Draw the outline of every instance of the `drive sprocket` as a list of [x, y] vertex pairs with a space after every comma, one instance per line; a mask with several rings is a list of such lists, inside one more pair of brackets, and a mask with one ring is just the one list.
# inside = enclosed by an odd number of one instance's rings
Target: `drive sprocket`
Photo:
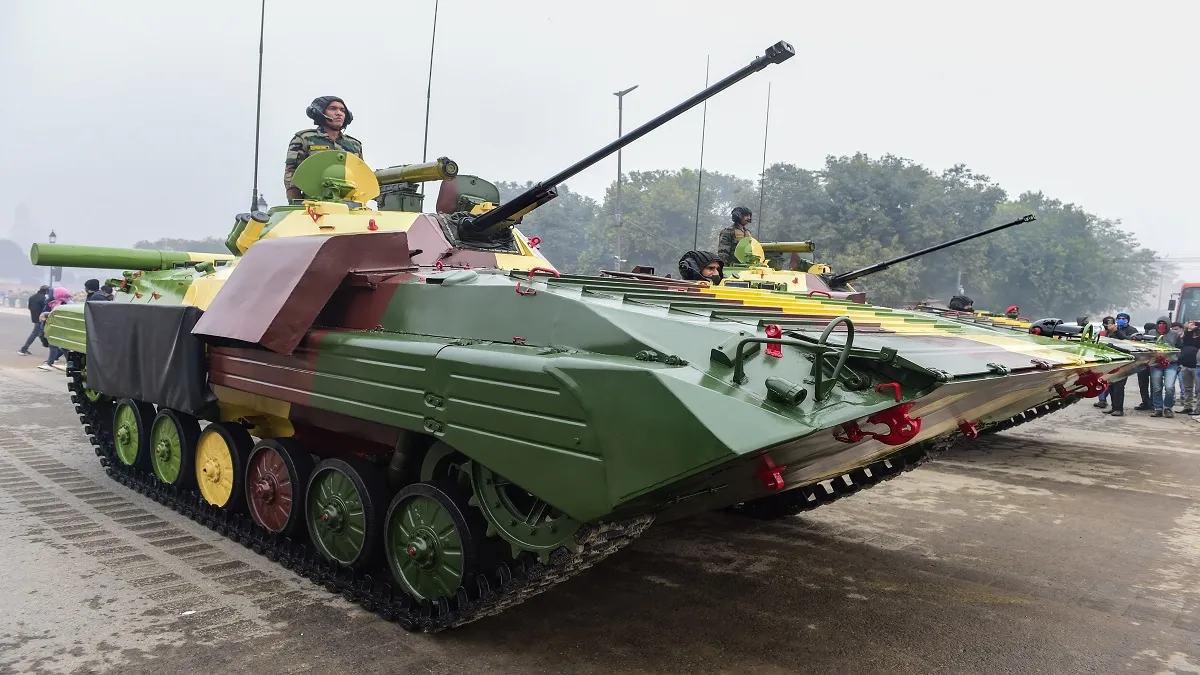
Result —
[[510, 544], [513, 558], [524, 552], [534, 553], [543, 562], [547, 562], [556, 551], [564, 548], [573, 553], [577, 550], [576, 535], [582, 524], [479, 463], [471, 460], [464, 468], [471, 479], [472, 495], [469, 503], [482, 511], [487, 523], [487, 535], [501, 537]]

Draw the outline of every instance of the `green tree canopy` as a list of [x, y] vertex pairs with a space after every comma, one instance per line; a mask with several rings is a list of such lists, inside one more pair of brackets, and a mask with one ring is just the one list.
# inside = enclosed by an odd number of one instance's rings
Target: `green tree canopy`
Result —
[[[1070, 319], [1134, 306], [1157, 281], [1154, 252], [1144, 248], [1116, 222], [1034, 192], [1011, 199], [1000, 185], [960, 164], [938, 173], [906, 159], [890, 155], [875, 158], [861, 154], [827, 158], [821, 170], [809, 170], [783, 162], [767, 167], [762, 212], [756, 212], [752, 230], [762, 241], [814, 240], [817, 259], [840, 273], [853, 270], [1034, 213], [1038, 220], [900, 264], [856, 282], [873, 303], [896, 306], [931, 298], [947, 299], [956, 292], [959, 279], [978, 307], [998, 311], [1017, 303], [1027, 316], [1059, 316]], [[726, 225], [733, 205], [758, 206], [758, 184], [731, 175], [705, 171], [701, 194], [699, 229], [696, 225], [697, 174], [692, 169], [630, 172], [622, 189], [623, 224], [621, 250], [627, 269], [636, 264], [653, 265], [660, 274], [673, 273], [679, 257], [698, 240], [699, 249], [714, 250], [717, 231]], [[586, 229], [582, 251], [577, 238], [550, 258], [566, 270], [588, 273], [613, 268], [616, 245], [614, 181], [590, 223], [573, 222], [571, 234]]]

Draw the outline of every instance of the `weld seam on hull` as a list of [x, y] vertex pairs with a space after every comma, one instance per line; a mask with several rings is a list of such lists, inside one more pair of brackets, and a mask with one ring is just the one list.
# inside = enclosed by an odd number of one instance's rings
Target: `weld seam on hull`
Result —
[[505, 414], [512, 414], [583, 428], [587, 427], [586, 422], [579, 420], [542, 413], [495, 405], [471, 399], [452, 397], [447, 402], [460, 403], [464, 405], [488, 409]]
[[499, 440], [568, 456], [573, 458], [599, 462], [604, 461], [600, 456], [588, 454], [577, 451], [518, 438], [456, 423], [448, 423], [448, 428], [467, 433], [480, 435]]

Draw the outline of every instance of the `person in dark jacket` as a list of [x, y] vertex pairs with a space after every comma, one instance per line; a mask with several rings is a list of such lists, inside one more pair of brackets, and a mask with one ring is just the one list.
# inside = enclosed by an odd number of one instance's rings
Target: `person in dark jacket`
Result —
[[[1115, 417], [1120, 417], [1124, 416], [1123, 408], [1126, 384], [1126, 377], [1116, 381], [1110, 382], [1107, 393], [1111, 404], [1111, 409], [1103, 411]], [[1115, 322], [1111, 329], [1105, 331], [1107, 337], [1122, 340], [1132, 339], [1137, 333], [1136, 329], [1129, 325], [1130, 316], [1126, 313], [1117, 313]]]
[[[1134, 409], [1140, 411], [1147, 411], [1153, 409], [1150, 391], [1150, 376], [1149, 367], [1145, 366], [1140, 368], [1137, 374], [1141, 398], [1141, 402]], [[1154, 323], [1147, 322], [1143, 327], [1143, 330], [1139, 339], [1149, 340], [1156, 339], [1156, 329]]]
[[90, 279], [85, 282], [85, 287], [86, 295], [85, 302], [92, 301], [107, 301], [111, 300], [111, 297], [104, 295], [101, 290], [99, 279]]
[[1198, 387], [1197, 376], [1197, 355], [1200, 350], [1200, 325], [1194, 320], [1190, 320], [1182, 329], [1180, 353], [1178, 358], [1179, 372], [1179, 377], [1181, 381], [1181, 400], [1182, 408], [1179, 412], [1190, 415], [1196, 413], [1196, 395]]
[[[1168, 355], [1162, 355], [1152, 358], [1149, 369], [1150, 377], [1150, 391], [1154, 412], [1151, 417], [1174, 417], [1173, 409], [1178, 371], [1178, 354], [1173, 353]], [[1170, 322], [1165, 315], [1157, 320], [1155, 328], [1158, 334], [1158, 343], [1178, 350], [1182, 345], [1182, 336], [1170, 327]]]
[[48, 286], [42, 285], [34, 295], [30, 296], [27, 302], [27, 307], [30, 313], [33, 327], [27, 339], [17, 353], [24, 355], [31, 355], [29, 348], [35, 339], [40, 339], [44, 347], [48, 345], [42, 332], [42, 326], [40, 318], [47, 301], [47, 295], [50, 290]]

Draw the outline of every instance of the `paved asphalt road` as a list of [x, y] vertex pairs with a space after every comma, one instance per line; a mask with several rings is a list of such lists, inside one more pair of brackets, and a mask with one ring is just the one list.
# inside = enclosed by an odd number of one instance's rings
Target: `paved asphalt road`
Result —
[[0, 316], [0, 571], [0, 672], [228, 673], [719, 672], [732, 673], [1200, 673], [1200, 423], [1133, 416], [1114, 421], [1083, 403], [1036, 423], [951, 450], [934, 462], [892, 481], [808, 514], [768, 524], [716, 513], [652, 528], [635, 544], [580, 576], [508, 612], [435, 637], [407, 633], [105, 477], [71, 413], [62, 373], [37, 371], [35, 359], [14, 354], [29, 325], [20, 316]]

